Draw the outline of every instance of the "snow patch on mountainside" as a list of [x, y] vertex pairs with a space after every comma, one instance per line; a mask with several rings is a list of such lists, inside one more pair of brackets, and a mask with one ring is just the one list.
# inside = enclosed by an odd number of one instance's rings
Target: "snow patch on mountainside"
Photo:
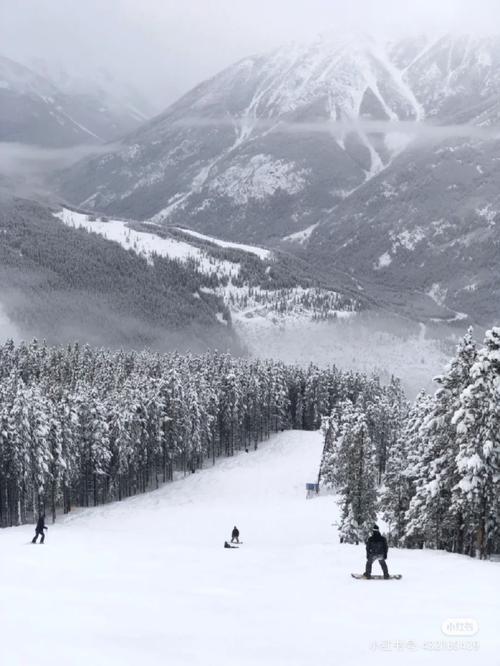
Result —
[[392, 252], [395, 254], [400, 246], [412, 252], [420, 242], [425, 239], [425, 230], [417, 226], [414, 230], [405, 230], [397, 234], [391, 232], [391, 240], [393, 241]]
[[320, 288], [309, 288], [297, 287], [285, 289], [264, 289], [248, 285], [238, 286], [229, 281], [228, 284], [213, 289], [203, 288], [205, 292], [215, 294], [223, 298], [232, 315], [232, 319], [237, 327], [239, 322], [245, 326], [252, 326], [256, 322], [258, 326], [283, 326], [291, 322], [303, 321], [304, 322], [348, 318], [355, 315], [354, 304], [350, 310], [345, 305], [340, 294]]
[[255, 246], [225, 241], [185, 228], [178, 227], [179, 231], [199, 239], [208, 241], [220, 247], [234, 249], [254, 254], [262, 260], [271, 259], [272, 254], [269, 250]]
[[447, 293], [447, 289], [442, 287], [439, 283], [434, 283], [430, 289], [427, 293], [430, 298], [437, 304], [441, 306], [445, 304]]
[[389, 266], [392, 262], [392, 258], [389, 252], [386, 252], [380, 256], [377, 263], [375, 265], [375, 269], [378, 270], [382, 269]]
[[316, 223], [302, 230], [289, 235], [284, 237], [283, 240], [286, 241], [293, 242], [301, 244], [305, 244], [309, 239], [314, 231], [318, 226], [319, 223]]
[[490, 205], [492, 204], [487, 204], [482, 208], [476, 210], [477, 214], [486, 220], [490, 226], [494, 226], [496, 224], [496, 220], [499, 212]]

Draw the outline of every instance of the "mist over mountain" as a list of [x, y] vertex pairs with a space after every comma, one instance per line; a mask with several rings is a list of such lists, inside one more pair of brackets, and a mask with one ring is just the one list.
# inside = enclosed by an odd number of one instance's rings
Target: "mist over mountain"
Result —
[[[221, 301], [215, 307], [216, 332], [223, 307], [230, 314], [239, 345], [261, 356], [270, 348], [275, 356], [302, 362], [301, 341], [305, 335], [315, 341], [310, 352], [318, 362], [334, 358], [341, 367], [374, 368], [405, 373], [404, 347], [409, 344], [419, 362], [412, 368], [411, 390], [437, 371], [455, 338], [472, 323], [480, 330], [496, 321], [500, 289], [497, 267], [499, 248], [498, 150], [499, 146], [500, 38], [463, 35], [383, 40], [360, 34], [326, 35], [308, 42], [289, 44], [262, 55], [247, 57], [200, 84], [160, 114], [110, 144], [41, 150], [10, 141], [2, 154], [0, 187], [30, 197], [30, 186], [43, 206], [58, 211], [61, 201], [75, 212], [79, 227], [135, 252], [139, 246], [129, 242], [136, 232], [150, 234], [152, 244], [189, 242], [188, 258], [208, 251], [190, 278], [196, 285], [188, 299], [202, 288]], [[102, 71], [86, 78], [69, 74], [40, 59], [33, 65], [53, 79], [64, 98], [96, 92], [98, 99], [122, 99], [122, 109], [135, 112], [133, 87], [108, 81]], [[267, 260], [247, 258], [219, 245], [225, 241], [260, 247], [270, 254]], [[364, 358], [363, 345], [351, 343], [369, 338], [371, 329], [378, 339], [379, 357]], [[185, 325], [172, 289], [167, 300], [174, 313], [162, 330]], [[105, 340], [124, 340], [119, 328], [111, 326]], [[134, 304], [120, 306], [134, 321]], [[47, 186], [47, 175], [56, 170], [51, 193]], [[218, 266], [208, 279], [203, 265]], [[154, 347], [157, 335], [145, 336]], [[147, 317], [154, 316], [152, 306], [146, 306]], [[146, 256], [145, 276], [151, 272]], [[207, 342], [199, 330], [195, 338]]]
[[0, 141], [54, 148], [63, 148], [85, 144], [100, 144], [118, 138], [135, 128], [149, 116], [140, 110], [130, 101], [130, 93], [109, 92], [109, 81], [106, 92], [104, 86], [73, 80], [60, 74], [58, 86], [51, 78], [10, 59], [0, 55]]
[[497, 219], [499, 163], [497, 159], [500, 82], [500, 37], [450, 36], [433, 39], [421, 37], [383, 43], [370, 37], [324, 37], [303, 45], [289, 45], [267, 54], [244, 59], [194, 89], [159, 116], [125, 138], [112, 152], [84, 160], [59, 176], [60, 191], [69, 202], [90, 209], [163, 224], [182, 224], [229, 239], [269, 243], [287, 242], [289, 250], [321, 262], [323, 268], [348, 272], [384, 304], [428, 320], [492, 322], [499, 286], [495, 267], [499, 238]]

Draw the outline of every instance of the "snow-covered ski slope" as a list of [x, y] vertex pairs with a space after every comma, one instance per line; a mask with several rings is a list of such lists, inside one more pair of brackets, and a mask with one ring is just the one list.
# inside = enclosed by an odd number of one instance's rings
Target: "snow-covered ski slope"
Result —
[[[437, 552], [390, 550], [390, 570], [404, 574], [401, 581], [355, 581], [349, 573], [363, 568], [363, 546], [339, 545], [334, 523], [337, 513], [332, 495], [306, 501], [304, 483], [315, 480], [321, 451], [321, 438], [318, 433], [284, 432], [254, 452], [235, 457], [150, 494], [103, 508], [83, 510], [50, 527], [45, 546], [28, 545], [33, 530], [27, 526], [0, 531], [0, 664], [7, 666], [63, 666], [193, 665], [222, 666], [226, 664], [280, 666], [386, 664], [498, 664], [500, 565]], [[472, 618], [479, 624], [479, 634], [469, 638], [444, 636], [440, 625], [449, 618]], [[223, 543], [236, 523], [245, 544], [238, 550], [224, 550]]]

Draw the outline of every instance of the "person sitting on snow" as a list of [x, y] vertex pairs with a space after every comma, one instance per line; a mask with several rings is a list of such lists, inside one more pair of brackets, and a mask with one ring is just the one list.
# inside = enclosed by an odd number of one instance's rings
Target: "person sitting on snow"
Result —
[[370, 579], [371, 577], [372, 566], [375, 561], [379, 561], [385, 579], [389, 578], [388, 568], [386, 562], [388, 551], [388, 546], [386, 538], [381, 534], [378, 526], [374, 525], [372, 534], [367, 541], [366, 548], [367, 559], [364, 577]]
[[224, 543], [224, 548], [232, 549], [236, 549], [239, 547], [230, 545], [226, 540]]

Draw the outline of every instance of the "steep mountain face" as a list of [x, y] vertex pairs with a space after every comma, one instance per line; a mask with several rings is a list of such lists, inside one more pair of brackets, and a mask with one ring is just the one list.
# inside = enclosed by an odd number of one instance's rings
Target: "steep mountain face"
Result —
[[[270, 55], [247, 58], [198, 87], [141, 130], [127, 137], [117, 151], [82, 163], [62, 177], [62, 191], [70, 201], [100, 210], [135, 218], [174, 223], [182, 221], [211, 233], [223, 233], [227, 238], [266, 239], [279, 237], [316, 222], [352, 191], [387, 164], [397, 148], [392, 141], [380, 141], [364, 130], [362, 124], [352, 127], [352, 121], [418, 120], [422, 114], [420, 105], [394, 65], [372, 41], [322, 41], [303, 47], [283, 48]], [[324, 124], [333, 120], [339, 123], [331, 132]]]
[[422, 106], [426, 118], [441, 123], [471, 123], [484, 124], [498, 121], [500, 82], [500, 36], [481, 37], [464, 35], [456, 37], [448, 36], [433, 40], [427, 40], [415, 43], [402, 42], [388, 47], [390, 57], [401, 71], [406, 82]]
[[489, 326], [498, 319], [500, 298], [498, 259], [500, 255], [500, 174], [498, 121], [500, 106], [500, 39], [444, 38], [427, 45], [416, 53], [401, 44], [393, 48], [393, 57], [404, 68], [404, 76], [422, 104], [426, 119], [441, 126], [426, 125], [421, 135], [415, 130], [416, 139], [385, 169], [347, 198], [307, 237], [309, 256], [355, 274], [366, 285], [369, 292], [406, 312], [437, 320], [452, 322], [467, 320]]
[[321, 39], [310, 45], [283, 48], [271, 54], [245, 59], [193, 90], [162, 114], [122, 141], [116, 151], [80, 162], [60, 177], [59, 186], [68, 200], [88, 208], [162, 224], [185, 225], [230, 239], [272, 243], [282, 238], [288, 249], [303, 255], [310, 262], [359, 280], [372, 299], [428, 320], [455, 321], [471, 319], [488, 325], [498, 313], [499, 279], [495, 264], [498, 253], [499, 172], [497, 123], [500, 117], [500, 38], [444, 37], [438, 39], [418, 38], [382, 46], [369, 38]]
[[432, 40], [420, 38], [382, 46], [371, 39], [355, 37], [342, 39], [323, 38], [312, 44], [282, 48], [271, 54], [245, 59], [194, 89], [152, 122], [127, 137], [116, 151], [83, 162], [61, 177], [61, 191], [71, 202], [114, 214], [176, 224], [182, 222], [206, 232], [260, 241], [286, 236], [320, 222], [347, 197], [386, 168], [412, 141], [411, 127], [427, 121], [435, 124], [492, 123], [500, 113], [500, 40], [463, 37]]
[[15, 142], [53, 148], [58, 148], [84, 144], [95, 144], [115, 139], [137, 127], [146, 118], [135, 110], [125, 108], [115, 100], [111, 102], [97, 91], [95, 93], [83, 92], [74, 88], [65, 92], [48, 79], [28, 68], [7, 58], [0, 56], [0, 141]]
[[306, 250], [309, 260], [349, 272], [357, 277], [374, 298], [413, 317], [449, 322], [470, 321], [488, 326], [498, 320], [500, 299], [500, 275], [497, 267], [500, 254], [500, 180], [499, 141], [488, 142], [465, 139], [441, 142], [438, 146], [423, 145], [405, 152], [384, 171], [339, 205], [329, 217], [311, 233]]

